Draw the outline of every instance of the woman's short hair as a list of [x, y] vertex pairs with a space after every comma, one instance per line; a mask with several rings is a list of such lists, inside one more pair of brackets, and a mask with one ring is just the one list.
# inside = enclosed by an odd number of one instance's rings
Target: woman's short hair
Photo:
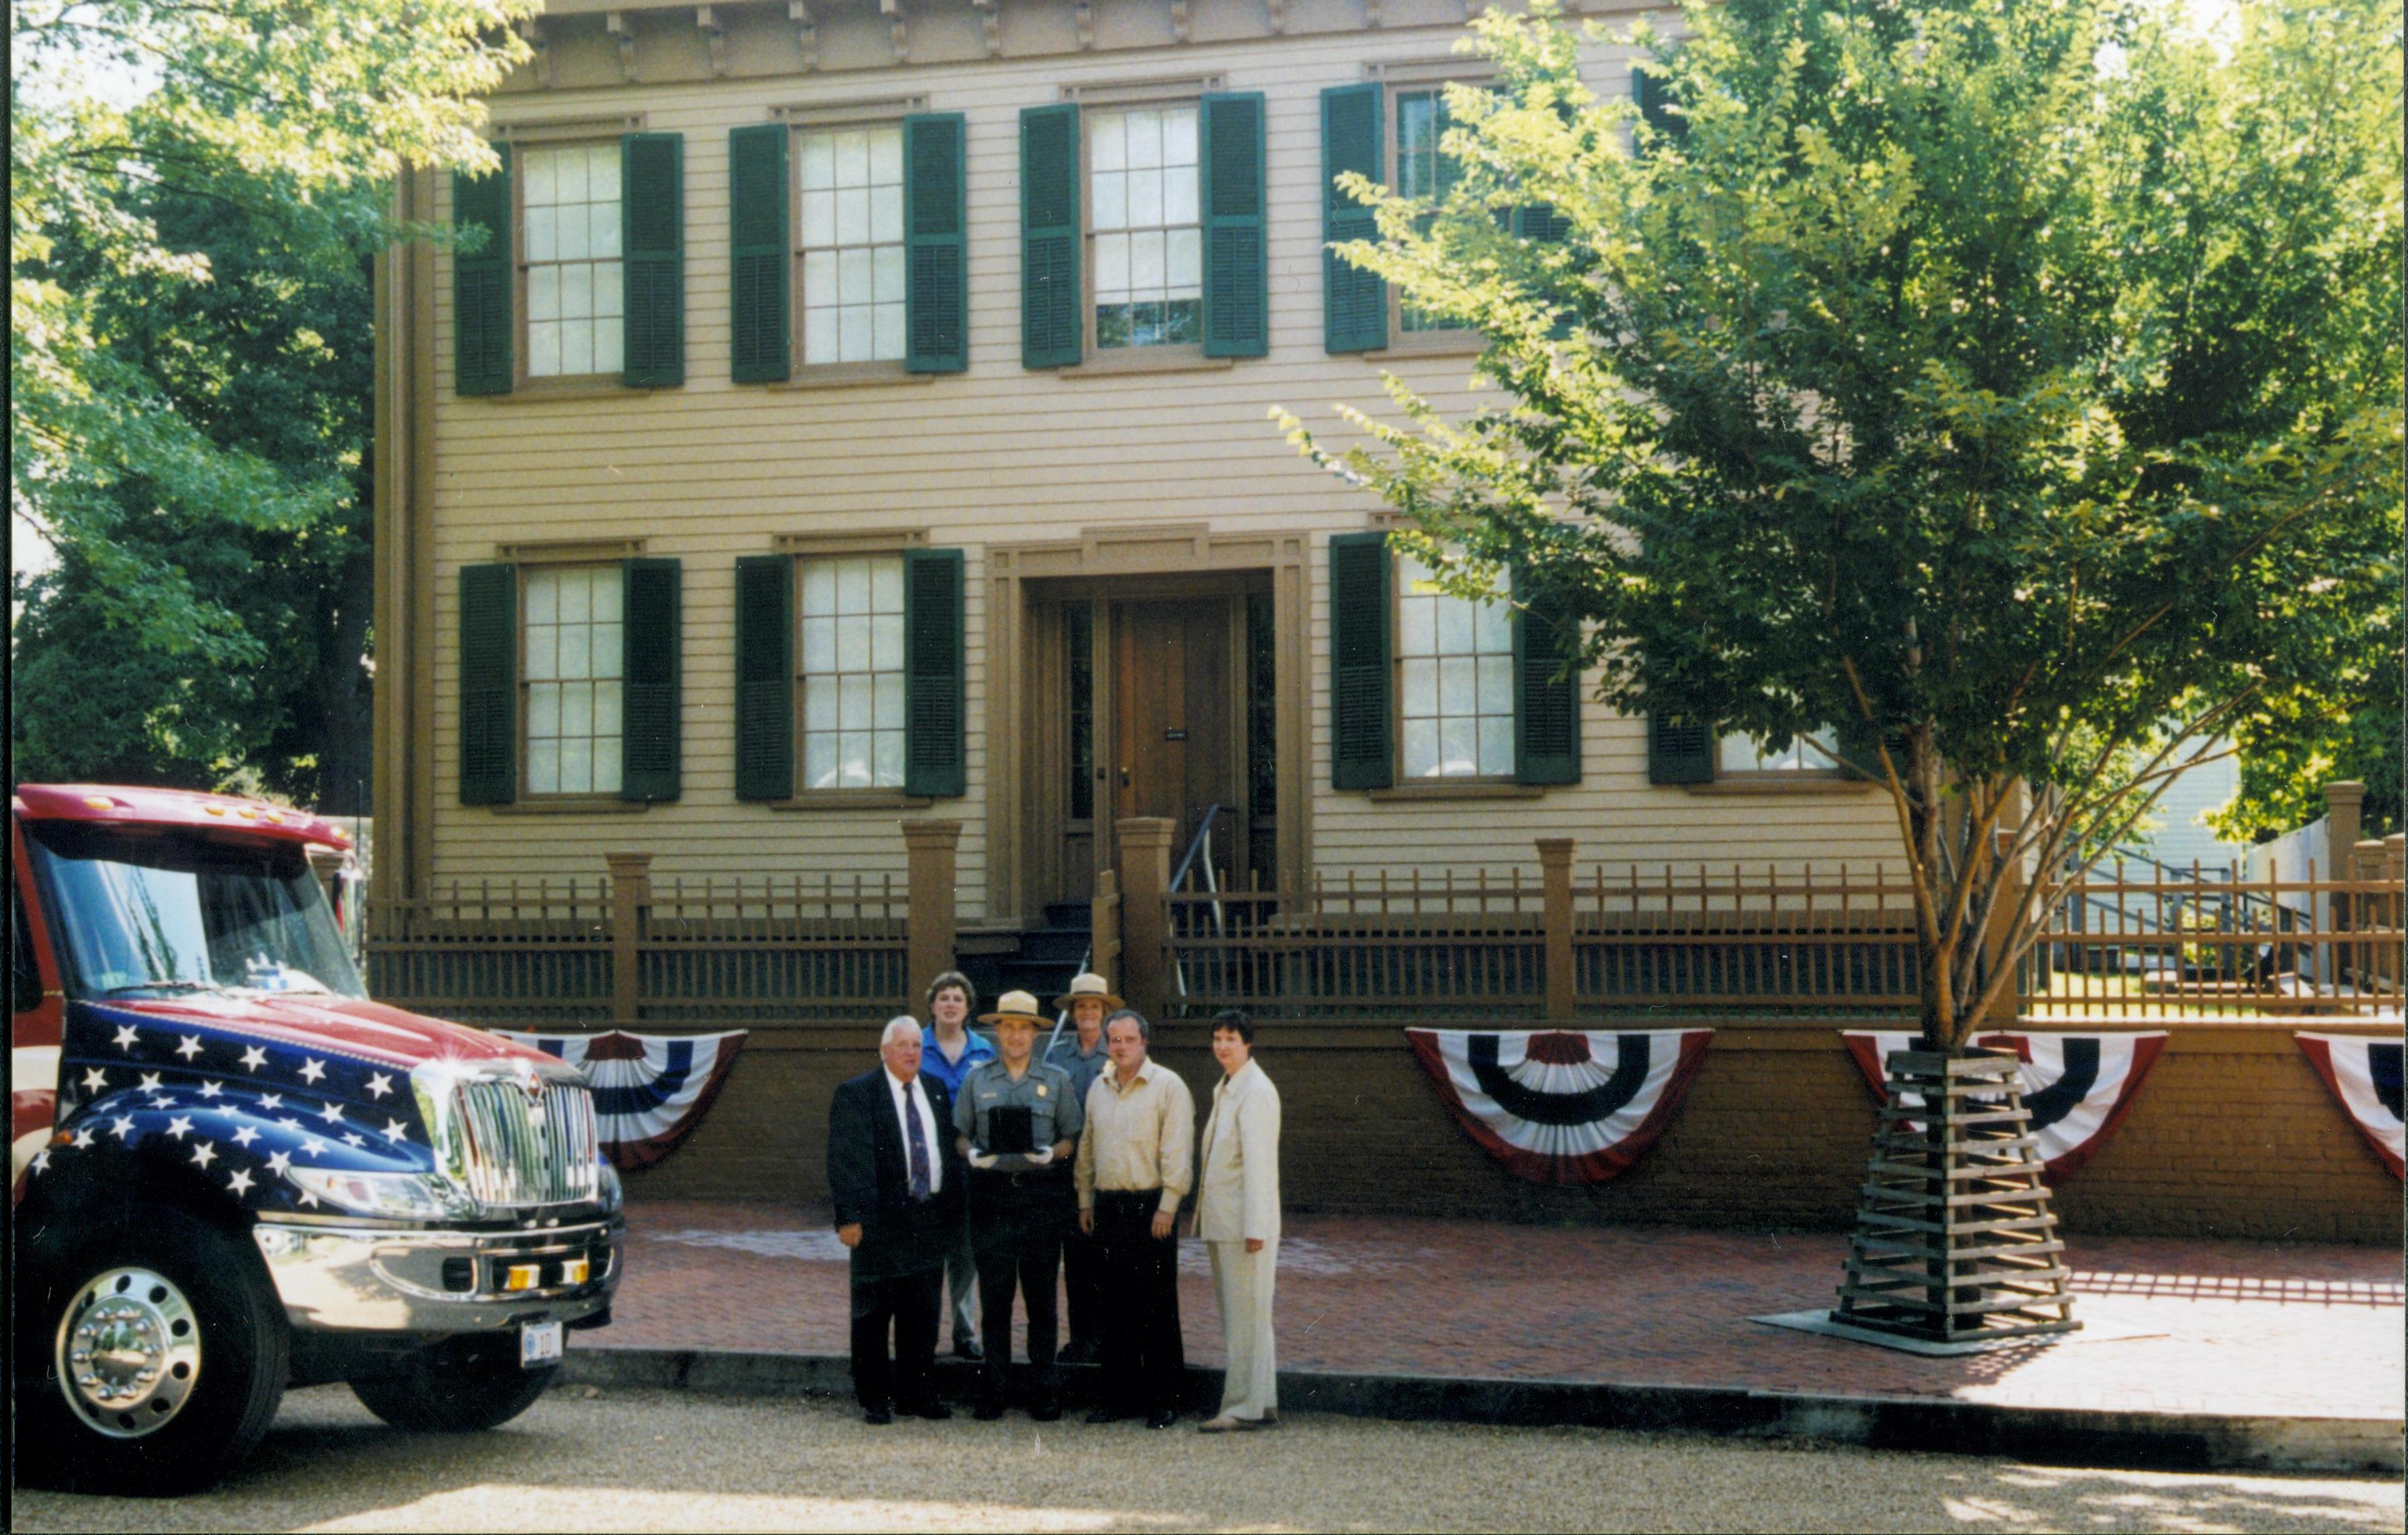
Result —
[[1123, 1008], [1112, 1012], [1104, 1020], [1103, 1028], [1107, 1038], [1112, 1025], [1125, 1019], [1134, 1022], [1138, 1026], [1141, 1039], [1150, 1044], [1151, 1035], [1150, 1025], [1145, 1017], [1134, 1009]]
[[950, 988], [959, 989], [964, 996], [969, 1011], [975, 1011], [979, 1003], [979, 992], [967, 976], [956, 970], [948, 970], [939, 974], [928, 985], [924, 998], [932, 1005], [940, 991]]
[[1237, 1033], [1244, 1043], [1251, 1047], [1254, 1037], [1254, 1022], [1248, 1013], [1240, 1010], [1229, 1009], [1217, 1012], [1211, 1023], [1211, 1032], [1216, 1033], [1226, 1030]]
[[918, 1020], [907, 1013], [891, 1018], [882, 1031], [880, 1043], [882, 1048], [895, 1040], [899, 1035], [907, 1033], [916, 1041], [924, 1038], [924, 1030]]

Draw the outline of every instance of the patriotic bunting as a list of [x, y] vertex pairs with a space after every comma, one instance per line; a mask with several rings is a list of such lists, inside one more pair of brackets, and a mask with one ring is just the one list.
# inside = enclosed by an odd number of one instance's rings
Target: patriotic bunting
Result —
[[1701, 1028], [1658, 1032], [1481, 1031], [1407, 1029], [1408, 1038], [1451, 1114], [1476, 1141], [1518, 1176], [1541, 1184], [1576, 1184], [1606, 1182], [1630, 1167], [1666, 1128], [1701, 1063], [1712, 1031]]
[[2401, 1040], [2301, 1032], [2294, 1036], [2316, 1069], [2395, 1179], [2403, 1177], [2403, 1150], [2408, 1150], [2402, 1112], [2403, 1046]]
[[[2019, 1082], [2037, 1149], [2053, 1181], [2075, 1172], [2107, 1142], [2129, 1109], [2168, 1038], [2163, 1031], [2115, 1034], [1996, 1033], [1978, 1036], [1972, 1042], [1983, 1047], [2011, 1050], [2019, 1057]], [[1842, 1040], [1878, 1098], [1886, 1098], [1885, 1059], [1892, 1051], [1917, 1048], [1919, 1036], [1913, 1032], [1842, 1030]], [[1920, 1098], [1908, 1094], [1906, 1107], [1915, 1107]]]
[[599, 1139], [615, 1166], [626, 1171], [661, 1162], [689, 1136], [713, 1103], [741, 1046], [747, 1031], [689, 1037], [642, 1036], [617, 1030], [584, 1036], [542, 1036], [494, 1029], [496, 1034], [552, 1055], [584, 1070], [593, 1084]]

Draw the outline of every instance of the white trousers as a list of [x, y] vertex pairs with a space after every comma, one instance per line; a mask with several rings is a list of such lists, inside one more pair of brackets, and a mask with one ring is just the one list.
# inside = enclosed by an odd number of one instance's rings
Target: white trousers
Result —
[[1226, 1355], [1226, 1384], [1220, 1411], [1225, 1415], [1257, 1421], [1277, 1409], [1277, 1370], [1273, 1323], [1273, 1305], [1279, 1239], [1271, 1238], [1258, 1253], [1248, 1254], [1242, 1241], [1214, 1241], [1208, 1243]]

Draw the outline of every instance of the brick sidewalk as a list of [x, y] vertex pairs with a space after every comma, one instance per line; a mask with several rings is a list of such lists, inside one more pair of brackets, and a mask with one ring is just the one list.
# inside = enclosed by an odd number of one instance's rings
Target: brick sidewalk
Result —
[[[1757, 1325], [1748, 1317], [1829, 1305], [1845, 1243], [1834, 1233], [1767, 1235], [1659, 1227], [1571, 1228], [1396, 1219], [1290, 1216], [1276, 1303], [1283, 1369], [1723, 1386], [1819, 1395], [1940, 1398], [2012, 1406], [2400, 1420], [2403, 1413], [2403, 1281], [2399, 1254], [2367, 1247], [2098, 1237], [2071, 1241], [2079, 1316], [2161, 1336], [2035, 1345], [1957, 1358], [1932, 1358]], [[630, 1207], [627, 1271], [610, 1328], [579, 1337], [579, 1345], [842, 1355], [848, 1346], [845, 1260], [822, 1211], [774, 1204], [646, 1203]], [[1182, 1248], [1182, 1307], [1190, 1363], [1218, 1367], [1222, 1349], [1204, 1253], [1193, 1241]]]

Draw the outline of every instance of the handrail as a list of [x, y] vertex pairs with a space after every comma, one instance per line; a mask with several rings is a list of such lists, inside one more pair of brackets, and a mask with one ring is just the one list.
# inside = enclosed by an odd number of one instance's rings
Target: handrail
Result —
[[1207, 846], [1210, 830], [1222, 807], [1215, 803], [1207, 808], [1176, 870], [1169, 881], [1166, 889], [1176, 892], [1182, 885], [1201, 848]]

